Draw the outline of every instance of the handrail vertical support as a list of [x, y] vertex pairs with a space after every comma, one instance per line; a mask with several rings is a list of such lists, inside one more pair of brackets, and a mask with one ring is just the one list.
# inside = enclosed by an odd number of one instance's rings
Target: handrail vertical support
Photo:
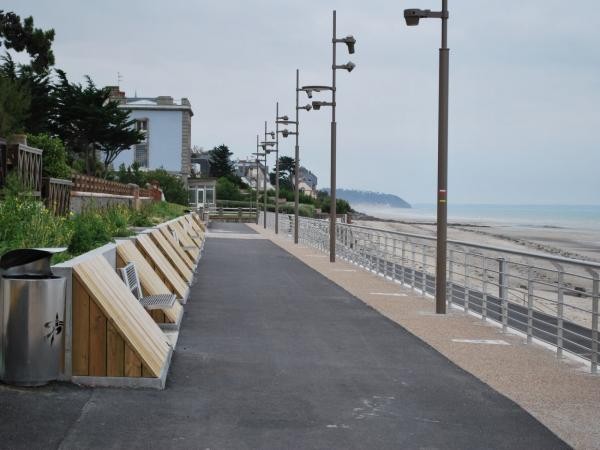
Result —
[[508, 302], [507, 281], [506, 264], [506, 260], [503, 258], [498, 258], [498, 271], [499, 275], [498, 279], [499, 291], [499, 296], [501, 304], [501, 317], [503, 333], [507, 331], [508, 321]]

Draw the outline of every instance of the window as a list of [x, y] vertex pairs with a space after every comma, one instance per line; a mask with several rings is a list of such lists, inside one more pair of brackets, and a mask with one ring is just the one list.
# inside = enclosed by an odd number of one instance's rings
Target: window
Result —
[[143, 140], [139, 144], [135, 145], [134, 150], [134, 161], [141, 167], [148, 168], [149, 164], [149, 156], [148, 133], [148, 119], [136, 119], [136, 130], [143, 134]]

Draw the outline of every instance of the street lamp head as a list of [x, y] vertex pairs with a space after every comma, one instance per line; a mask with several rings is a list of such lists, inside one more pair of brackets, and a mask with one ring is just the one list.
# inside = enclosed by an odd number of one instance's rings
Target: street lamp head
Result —
[[289, 130], [285, 129], [281, 131], [283, 137], [286, 138], [288, 137], [290, 133]]
[[272, 131], [265, 134], [270, 135], [272, 139], [275, 139], [275, 132]]
[[426, 18], [430, 16], [430, 10], [412, 9], [405, 9], [404, 12], [404, 16], [407, 26], [414, 26], [418, 25], [421, 18]]
[[302, 109], [308, 111], [310, 111], [312, 109], [312, 105], [310, 104], [306, 104], [308, 105], [302, 106], [297, 107], [298, 110]]
[[354, 54], [355, 52], [355, 46], [356, 40], [351, 34], [343, 39], [344, 43], [347, 45], [349, 54]]
[[290, 118], [286, 115], [278, 117], [278, 120], [284, 121], [288, 121], [289, 119]]
[[357, 66], [352, 62], [350, 61], [344, 65], [344, 67], [348, 72], [352, 72], [352, 70]]
[[308, 98], [311, 99], [312, 99], [313, 96], [312, 91], [313, 90], [305, 90], [306, 93]]
[[315, 110], [320, 110], [322, 106], [331, 106], [334, 104], [329, 102], [323, 101], [313, 101], [312, 104], [312, 108]]

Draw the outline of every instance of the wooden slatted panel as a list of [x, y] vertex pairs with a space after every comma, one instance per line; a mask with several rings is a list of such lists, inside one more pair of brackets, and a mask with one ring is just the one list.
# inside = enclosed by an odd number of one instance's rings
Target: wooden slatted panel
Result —
[[[128, 241], [120, 241], [117, 245], [117, 255], [126, 264], [130, 262], [134, 263], [145, 295], [156, 295], [172, 293], [178, 295], [178, 292], [170, 290], [160, 278], [140, 251], [133, 242]], [[179, 302], [175, 302], [171, 308], [167, 308], [161, 309], [164, 313], [167, 320], [172, 323], [176, 323], [179, 317], [182, 313], [182, 307]]]
[[163, 236], [167, 241], [176, 251], [181, 257], [182, 253], [190, 264], [193, 271], [195, 267], [195, 263], [196, 259], [192, 253], [194, 251], [185, 251], [181, 245], [177, 241], [173, 236], [171, 231], [167, 225], [162, 225], [164, 226], [157, 227]]
[[74, 277], [73, 282], [72, 299], [72, 370], [74, 375], [80, 375], [85, 376], [89, 375], [89, 319], [90, 297], [88, 293], [78, 280]]
[[181, 276], [189, 282], [193, 280], [193, 267], [190, 267], [191, 263], [181, 248], [179, 247], [181, 254], [170, 244], [159, 230], [156, 230], [150, 233], [150, 235], [156, 245], [169, 260]]
[[202, 247], [202, 241], [198, 238], [193, 237], [191, 236], [197, 234], [191, 230], [188, 223], [185, 219], [185, 217], [181, 217], [173, 222], [172, 225], [179, 228], [184, 235], [191, 240], [193, 244], [200, 248]]
[[174, 231], [178, 237], [181, 243], [185, 246], [190, 246], [190, 247], [194, 246], [198, 249], [194, 250], [196, 259], [199, 254], [199, 249], [200, 245], [193, 240], [187, 232], [186, 232], [178, 221], [173, 221], [168, 224], [170, 229]]
[[174, 231], [176, 235], [181, 246], [184, 247], [184, 251], [191, 257], [194, 262], [198, 260], [200, 252], [195, 243], [191, 239], [188, 234], [184, 232], [182, 228], [176, 222], [172, 222], [168, 224], [168, 229], [163, 231], [164, 234]]
[[150, 259], [158, 272], [170, 282], [179, 298], [186, 298], [189, 288], [183, 279], [155, 244], [149, 235], [145, 234], [141, 234], [136, 237], [137, 244]]
[[[167, 361], [169, 353], [169, 345], [164, 334], [125, 285], [103, 256], [99, 256], [85, 261], [75, 266], [73, 270], [77, 279], [86, 289], [96, 304], [136, 355], [147, 366], [153, 377], [158, 377]], [[95, 356], [90, 355], [90, 360]]]
[[205, 233], [192, 217], [188, 215], [189, 216], [185, 216], [186, 221], [187, 219], [188, 225], [192, 231], [199, 235], [201, 240], [204, 241], [205, 239]]
[[177, 220], [177, 222], [186, 234], [193, 240], [194, 244], [198, 246], [198, 248], [202, 248], [204, 239], [203, 235], [199, 233], [193, 228], [188, 220], [188, 216], [184, 216]]
[[201, 219], [199, 214], [197, 213], [192, 213], [192, 216], [193, 218], [196, 222], [203, 230], [204, 231], [206, 231], [206, 225]]

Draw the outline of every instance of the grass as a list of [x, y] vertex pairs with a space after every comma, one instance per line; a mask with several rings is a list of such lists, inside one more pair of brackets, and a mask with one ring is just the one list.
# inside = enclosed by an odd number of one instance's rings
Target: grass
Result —
[[132, 227], [149, 227], [182, 215], [186, 211], [184, 206], [163, 202], [150, 203], [137, 211], [122, 205], [101, 209], [90, 208], [79, 214], [71, 214], [66, 217], [55, 217], [41, 202], [30, 196], [4, 190], [4, 196], [0, 204], [0, 255], [17, 248], [67, 247], [68, 251], [54, 255], [53, 263], [61, 262], [113, 241], [117, 237], [125, 237], [134, 234]]

